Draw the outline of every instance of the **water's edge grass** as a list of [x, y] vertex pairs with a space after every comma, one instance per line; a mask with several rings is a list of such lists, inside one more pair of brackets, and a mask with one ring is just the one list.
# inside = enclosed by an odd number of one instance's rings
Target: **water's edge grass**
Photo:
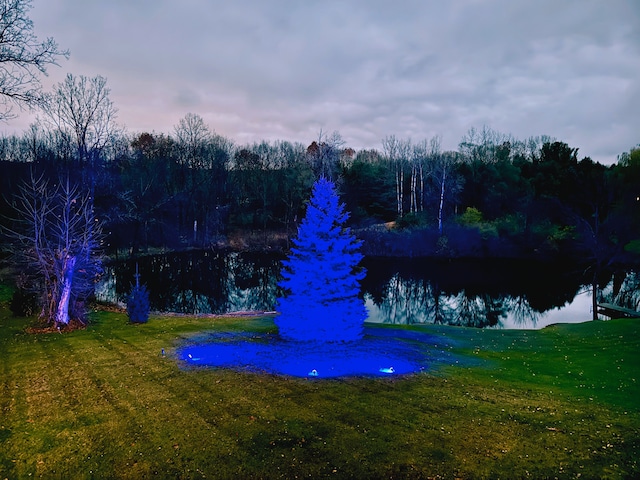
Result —
[[400, 378], [350, 378], [320, 381], [227, 370], [185, 368], [173, 355], [180, 342], [208, 330], [273, 332], [273, 319], [169, 317], [153, 316], [146, 325], [129, 325], [122, 313], [96, 312], [88, 329], [65, 334], [26, 334], [26, 320], [11, 317], [6, 305], [0, 306], [0, 410], [0, 478], [325, 478], [631, 478], [640, 476], [640, 385], [640, 320], [619, 320], [547, 327], [541, 330], [485, 330], [430, 325], [415, 327], [451, 339], [450, 352], [475, 360], [442, 366], [432, 371]]

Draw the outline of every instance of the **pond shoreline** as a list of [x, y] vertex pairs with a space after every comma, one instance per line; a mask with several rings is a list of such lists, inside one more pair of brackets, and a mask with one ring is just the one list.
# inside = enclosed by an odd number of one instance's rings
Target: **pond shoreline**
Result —
[[[449, 262], [461, 261], [516, 262], [541, 262], [547, 264], [574, 264], [580, 271], [589, 268], [593, 262], [586, 257], [579, 241], [567, 239], [560, 242], [542, 241], [504, 236], [484, 238], [480, 236], [469, 236], [469, 231], [452, 224], [442, 236], [435, 228], [389, 228], [384, 224], [361, 228], [351, 228], [352, 233], [363, 243], [359, 251], [368, 258], [408, 260], [413, 259]], [[105, 255], [105, 263], [142, 258], [150, 255], [205, 251], [221, 254], [231, 253], [277, 255], [288, 256], [295, 232], [275, 229], [263, 231], [257, 230], [233, 230], [201, 245], [185, 245], [173, 248], [157, 247], [147, 247], [143, 249], [125, 249], [109, 252]], [[624, 270], [640, 268], [640, 259], [626, 255], [621, 257], [612, 258], [608, 265], [608, 270]]]
[[[569, 262], [549, 262], [518, 260], [365, 257], [360, 264], [367, 273], [360, 283], [360, 293], [372, 323], [403, 324], [421, 324], [436, 323], [473, 326], [480, 328], [515, 324], [520, 329], [537, 323], [563, 321], [569, 314], [571, 322], [591, 317], [586, 295], [581, 295], [590, 285], [581, 268]], [[284, 254], [271, 252], [267, 253], [202, 250], [190, 250], [144, 256], [105, 265], [105, 273], [95, 292], [98, 300], [123, 308], [137, 271], [149, 292], [152, 312], [209, 318], [232, 315], [247, 316], [277, 311], [278, 300], [283, 294], [279, 286]], [[559, 309], [565, 318], [556, 321]]]

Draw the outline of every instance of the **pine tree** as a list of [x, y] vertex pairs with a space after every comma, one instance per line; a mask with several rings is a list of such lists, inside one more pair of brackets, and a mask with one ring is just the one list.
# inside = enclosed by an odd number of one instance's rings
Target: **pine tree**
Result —
[[276, 321], [281, 337], [292, 340], [339, 341], [353, 341], [361, 338], [366, 311], [363, 301], [358, 296], [360, 290], [359, 283], [366, 273], [358, 265], [363, 257], [358, 251], [361, 244], [344, 224], [348, 216], [339, 200], [334, 184], [323, 177], [314, 184], [305, 218], [301, 223], [289, 257], [284, 263], [283, 279], [280, 283], [286, 294], [279, 301], [279, 313]]
[[136, 271], [135, 278], [136, 282], [127, 298], [127, 313], [131, 323], [145, 323], [148, 321], [150, 308], [149, 295], [145, 285], [141, 285], [139, 281], [140, 274], [138, 272], [138, 266], [136, 263]]

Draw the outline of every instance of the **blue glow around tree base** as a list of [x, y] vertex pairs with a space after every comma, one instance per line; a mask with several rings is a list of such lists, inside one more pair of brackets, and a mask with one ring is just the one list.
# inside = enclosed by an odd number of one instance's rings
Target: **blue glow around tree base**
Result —
[[226, 368], [243, 371], [261, 372], [299, 377], [318, 378], [331, 378], [347, 376], [381, 376], [388, 377], [417, 373], [428, 369], [432, 364], [450, 360], [450, 355], [445, 349], [448, 343], [442, 338], [420, 332], [383, 328], [365, 328], [365, 338], [356, 342], [296, 342], [282, 339], [276, 335], [263, 335], [243, 333], [211, 333], [205, 343], [186, 346], [178, 350], [178, 357], [189, 365], [196, 366]]

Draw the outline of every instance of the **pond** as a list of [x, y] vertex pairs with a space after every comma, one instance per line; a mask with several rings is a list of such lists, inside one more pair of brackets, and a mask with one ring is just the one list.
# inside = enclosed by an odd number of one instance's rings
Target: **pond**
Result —
[[[365, 258], [362, 265], [368, 270], [361, 286], [361, 295], [369, 311], [369, 322], [400, 324], [436, 323], [482, 327], [523, 328], [540, 328], [553, 323], [575, 323], [592, 319], [590, 286], [585, 285], [581, 270], [568, 265], [554, 265], [522, 261], [439, 261], [420, 259]], [[275, 254], [217, 252], [213, 251], [187, 251], [141, 257], [135, 260], [115, 262], [106, 266], [104, 275], [96, 290], [98, 300], [124, 305], [126, 296], [135, 280], [136, 262], [139, 269], [141, 283], [148, 287], [152, 311], [198, 314], [276, 310], [277, 299], [281, 292], [277, 286], [283, 257]]]

